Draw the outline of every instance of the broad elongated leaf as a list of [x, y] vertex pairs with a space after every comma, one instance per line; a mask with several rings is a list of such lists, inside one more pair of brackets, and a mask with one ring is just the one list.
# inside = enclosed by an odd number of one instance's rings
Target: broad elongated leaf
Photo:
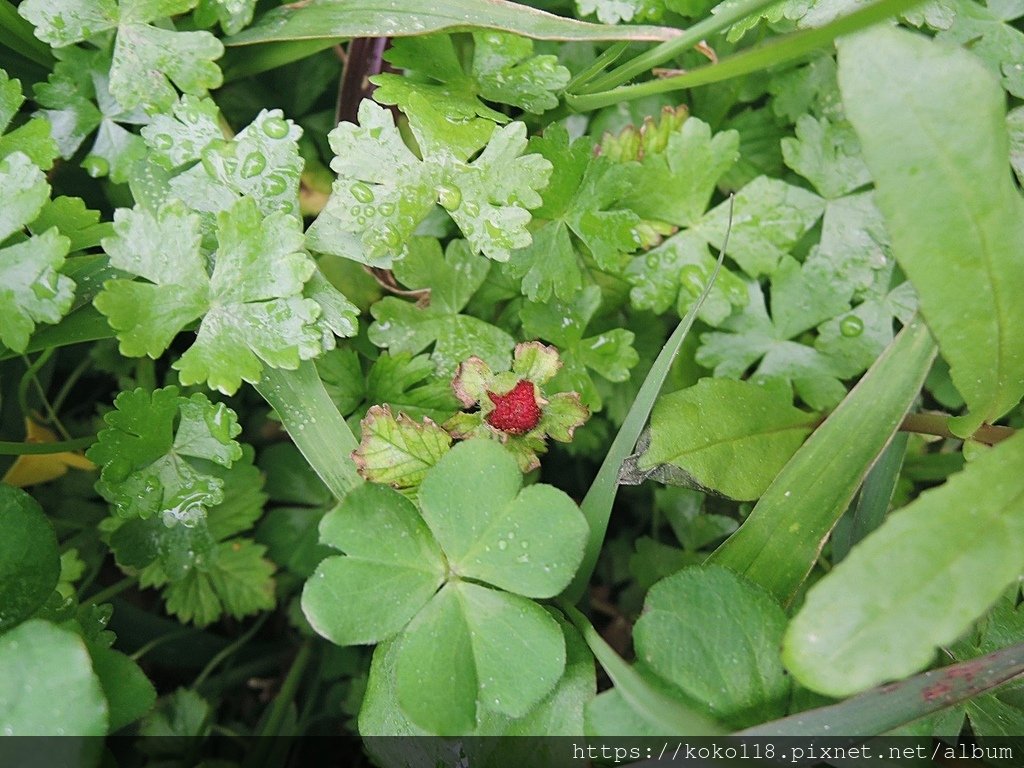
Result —
[[313, 0], [313, 2], [286, 5], [268, 13], [248, 29], [225, 42], [231, 46], [305, 39], [386, 36], [401, 37], [445, 30], [455, 31], [482, 27], [496, 29], [538, 39], [571, 40], [618, 40], [655, 41], [671, 39], [679, 34], [676, 29], [647, 26], [616, 26], [588, 23], [560, 17], [505, 0], [445, 0], [441, 2], [424, 2], [420, 0], [361, 0], [357, 2], [338, 0]]
[[1009, 147], [1005, 118], [1005, 96], [995, 80], [973, 56], [891, 28], [878, 28], [844, 40], [839, 47], [839, 79], [846, 111], [861, 140], [863, 154], [877, 186], [876, 197], [891, 237], [893, 254], [919, 293], [921, 311], [951, 367], [952, 379], [967, 403], [970, 413], [952, 424], [958, 434], [969, 435], [983, 422], [995, 420], [1015, 405], [1024, 393], [1024, 304], [1018, 299], [1024, 292], [1024, 203], [1014, 186], [1008, 165]]
[[739, 530], [711, 556], [710, 561], [733, 569], [768, 589], [781, 602], [788, 603], [812, 568], [831, 529], [847, 507], [866, 474], [892, 436], [917, 395], [935, 355], [935, 345], [924, 323], [917, 319], [907, 326], [823, 425], [801, 447], [770, 486]]
[[811, 431], [818, 416], [793, 407], [786, 388], [777, 389], [746, 381], [707, 378], [693, 387], [666, 395], [657, 402], [652, 415], [651, 444], [638, 461], [640, 469], [649, 469], [663, 463], [669, 463], [687, 472], [702, 485], [716, 490], [735, 499], [752, 500], [760, 496]]
[[805, 686], [830, 695], [843, 696], [916, 671], [933, 661], [936, 648], [957, 638], [1024, 569], [1024, 459], [1024, 435], [1016, 435], [980, 456], [938, 489], [928, 491], [869, 536], [830, 574], [809, 591], [806, 602], [792, 622], [786, 636], [784, 657], [788, 667]]

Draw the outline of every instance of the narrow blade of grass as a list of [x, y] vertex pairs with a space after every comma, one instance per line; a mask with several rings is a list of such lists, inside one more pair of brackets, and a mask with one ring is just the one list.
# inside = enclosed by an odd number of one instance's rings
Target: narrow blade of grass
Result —
[[619, 482], [619, 472], [623, 463], [632, 452], [647, 421], [660, 390], [678, 353], [717, 277], [723, 262], [732, 220], [732, 198], [730, 198], [729, 222], [716, 266], [701, 294], [666, 342], [647, 375], [600, 468], [581, 505], [590, 530], [590, 534], [583, 560], [575, 578], [562, 595], [572, 602], [578, 602], [583, 595], [600, 553]]

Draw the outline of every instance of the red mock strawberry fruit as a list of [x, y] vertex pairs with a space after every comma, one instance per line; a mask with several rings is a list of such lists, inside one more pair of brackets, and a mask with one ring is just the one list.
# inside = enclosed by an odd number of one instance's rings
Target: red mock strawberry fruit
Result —
[[561, 442], [570, 442], [576, 428], [586, 422], [589, 412], [576, 392], [545, 392], [545, 385], [555, 376], [562, 364], [557, 350], [538, 341], [518, 343], [514, 351], [511, 369], [496, 372], [481, 358], [474, 356], [460, 363], [452, 382], [453, 392], [466, 409], [452, 416], [442, 427], [454, 439], [487, 438], [500, 441], [517, 459], [522, 470], [527, 472], [539, 466], [539, 455], [545, 452], [548, 438]]
[[485, 417], [489, 425], [504, 432], [515, 435], [524, 434], [535, 428], [541, 419], [542, 411], [538, 402], [535, 383], [521, 378], [507, 394], [498, 394], [488, 391], [487, 396], [494, 405], [494, 409]]

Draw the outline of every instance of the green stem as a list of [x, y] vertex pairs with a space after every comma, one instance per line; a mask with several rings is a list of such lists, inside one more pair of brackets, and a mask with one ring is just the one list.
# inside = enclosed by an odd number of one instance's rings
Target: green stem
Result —
[[359, 446], [356, 438], [326, 391], [313, 362], [305, 360], [296, 371], [289, 371], [266, 367], [261, 382], [254, 387], [276, 412], [299, 450], [337, 499], [341, 499], [353, 488], [362, 483], [350, 454]]
[[[952, 433], [949, 429], [947, 424], [951, 416], [943, 413], [911, 413], [905, 417], [900, 427], [901, 431], [932, 435], [952, 439], [961, 440], [965, 438]], [[989, 445], [993, 445], [1014, 435], [1017, 430], [1011, 427], [985, 424], [980, 427], [967, 439], [973, 441]]]
[[0, 455], [43, 455], [78, 450], [91, 446], [95, 441], [95, 436], [88, 436], [59, 442], [47, 443], [31, 443], [7, 441], [0, 441]]
[[657, 94], [696, 87], [756, 72], [812, 52], [833, 42], [836, 38], [875, 24], [903, 12], [917, 4], [922, 0], [881, 0], [873, 4], [821, 27], [793, 33], [726, 58], [715, 64], [711, 64], [683, 74], [649, 81], [635, 85], [618, 87], [598, 93], [593, 86], [587, 89], [587, 95], [566, 95], [566, 103], [576, 111], [589, 111], [620, 102]]
[[636, 76], [672, 59], [683, 52], [696, 45], [706, 38], [771, 5], [778, 0], [746, 0], [718, 14], [710, 15], [692, 27], [684, 31], [677, 37], [660, 44], [592, 82], [579, 93], [593, 93], [610, 89], [627, 82]]
[[136, 581], [136, 577], [130, 576], [124, 578], [117, 582], [87, 598], [84, 602], [96, 605], [100, 605], [104, 603], [108, 602], [122, 592], [133, 586]]
[[563, 593], [563, 597], [574, 603], [582, 598], [598, 560], [617, 490], [619, 473], [622, 463], [633, 450], [645, 425], [658, 394], [680, 349], [696, 318], [697, 313], [709, 294], [723, 263], [732, 221], [732, 203], [734, 198], [730, 197], [729, 221], [716, 266], [701, 294], [666, 342], [644, 381], [598, 472], [581, 505], [581, 509], [588, 523], [590, 534], [583, 560], [573, 581]]
[[288, 708], [294, 699], [303, 675], [312, 657], [312, 640], [306, 640], [300, 648], [292, 664], [262, 728], [260, 728], [259, 736], [279, 736], [286, 717]]
[[71, 390], [81, 377], [91, 366], [92, 361], [87, 355], [66, 378], [57, 394], [53, 399], [52, 403], [52, 407], [54, 411], [59, 413], [65, 401]]
[[148, 642], [143, 645], [130, 655], [131, 660], [138, 662], [144, 656], [156, 648], [162, 645], [196, 633], [200, 631], [197, 627], [185, 627], [180, 630], [159, 636]]
[[251, 640], [271, 614], [269, 612], [261, 614], [248, 630], [233, 642], [224, 648], [213, 657], [201, 671], [194, 681], [191, 687], [196, 690], [201, 686], [215, 669], [226, 659]]
[[588, 66], [575, 75], [564, 89], [569, 92], [574, 92], [588, 83], [601, 72], [621, 57], [628, 47], [628, 42], [623, 41], [611, 45], [604, 51]]

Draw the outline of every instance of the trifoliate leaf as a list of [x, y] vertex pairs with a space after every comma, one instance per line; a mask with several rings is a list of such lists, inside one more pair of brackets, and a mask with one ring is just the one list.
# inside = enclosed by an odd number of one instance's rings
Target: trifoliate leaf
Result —
[[537, 114], [558, 105], [556, 93], [568, 84], [571, 74], [553, 55], [533, 55], [533, 41], [519, 36], [492, 30], [473, 32], [473, 54], [469, 72], [464, 71], [451, 35], [438, 35], [396, 38], [384, 58], [394, 66], [405, 70], [404, 75], [384, 74], [370, 78], [378, 87], [374, 94], [375, 100], [383, 104], [394, 104], [405, 110], [410, 107], [409, 94], [417, 94], [430, 100], [441, 113], [457, 119], [482, 117], [501, 123], [509, 121], [507, 116], [485, 105], [483, 101], [511, 105]]
[[428, 419], [417, 423], [401, 412], [396, 418], [387, 406], [372, 406], [361, 423], [362, 437], [359, 447], [352, 455], [361, 476], [372, 482], [388, 484], [397, 489], [414, 489], [419, 485], [426, 473], [448, 450], [451, 444], [451, 436], [442, 428]]
[[[626, 277], [633, 286], [630, 292], [631, 303], [638, 309], [649, 309], [661, 314], [674, 305], [681, 318], [701, 295], [716, 265], [716, 261], [710, 252], [704, 238], [689, 230], [685, 230], [663, 241], [661, 245], [634, 259], [626, 271]], [[733, 271], [723, 267], [698, 313], [700, 319], [714, 327], [731, 315], [734, 308], [743, 307], [747, 300], [746, 284]]]
[[188, 399], [179, 395], [177, 388], [169, 387], [151, 392], [140, 389], [122, 393], [114, 400], [115, 409], [104, 417], [108, 427], [99, 433], [98, 441], [87, 453], [88, 458], [103, 467], [97, 489], [115, 508], [122, 517], [150, 518], [158, 515], [168, 527], [180, 522], [190, 526], [201, 519], [209, 508], [223, 501], [223, 481], [199, 468], [189, 459], [202, 459], [227, 467], [242, 456], [242, 449], [233, 438], [241, 431], [234, 413], [222, 404], [215, 405], [199, 392]]
[[638, 183], [639, 165], [614, 162], [604, 157], [594, 157], [594, 141], [584, 136], [570, 144], [566, 130], [557, 124], [546, 129], [543, 136], [532, 139], [528, 148], [547, 160], [555, 169], [552, 183], [543, 194], [543, 204], [532, 213], [536, 221], [532, 244], [514, 253], [505, 270], [510, 275], [523, 279], [523, 292], [534, 301], [545, 301], [553, 294], [566, 301], [576, 295], [583, 284], [583, 273], [587, 260], [592, 260], [601, 270], [618, 271], [624, 266], [625, 255], [636, 250], [641, 245], [636, 231], [641, 218], [621, 202]]
[[[32, 162], [44, 170], [49, 170], [58, 152], [56, 143], [51, 135], [51, 127], [45, 120], [33, 119], [5, 135], [0, 135], [0, 160], [17, 150], [28, 156]], [[9, 78], [4, 70], [0, 68], [0, 134], [3, 134], [24, 102], [19, 80]]]
[[376, 345], [389, 348], [392, 353], [417, 354], [434, 343], [432, 357], [441, 375], [453, 372], [458, 363], [475, 354], [496, 368], [508, 368], [514, 341], [506, 332], [475, 317], [459, 314], [486, 277], [490, 264], [471, 253], [465, 240], [453, 240], [443, 255], [438, 241], [428, 238], [414, 238], [409, 244], [409, 256], [394, 265], [395, 276], [410, 289], [430, 289], [429, 305], [422, 307], [395, 297], [387, 297], [370, 307], [375, 321], [369, 330], [369, 338]]
[[212, 273], [207, 272], [206, 259], [200, 247], [199, 218], [178, 202], [166, 203], [155, 216], [141, 209], [116, 211], [114, 236], [103, 241], [113, 266], [151, 281], [146, 283], [121, 279], [109, 280], [94, 302], [118, 333], [122, 355], [159, 357], [180, 330], [202, 316], [195, 343], [174, 363], [183, 384], [205, 383], [230, 395], [235, 392], [243, 381], [258, 382], [264, 364], [290, 370], [321, 352], [321, 332], [315, 325], [321, 311], [316, 301], [302, 297], [305, 282], [312, 276], [316, 266], [302, 250], [301, 221], [282, 212], [263, 217], [251, 198], [243, 198], [217, 217], [218, 248]]
[[545, 304], [525, 303], [521, 312], [524, 330], [531, 336], [543, 339], [554, 344], [560, 351], [563, 363], [562, 368], [551, 381], [550, 389], [578, 392], [584, 405], [594, 412], [601, 410], [603, 401], [588, 371], [592, 370], [610, 381], [621, 382], [629, 378], [629, 371], [640, 360], [632, 345], [634, 335], [632, 331], [616, 328], [585, 338], [583, 334], [601, 304], [601, 291], [596, 285], [584, 289], [572, 302], [551, 301]]
[[297, 143], [302, 134], [301, 128], [284, 119], [280, 110], [262, 110], [251, 123], [231, 140], [223, 139], [218, 127], [214, 136], [214, 107], [209, 100], [194, 101], [184, 96], [175, 108], [177, 126], [163, 121], [144, 131], [147, 143], [155, 149], [166, 147], [162, 162], [171, 164], [200, 159], [199, 163], [171, 179], [169, 184], [171, 193], [197, 211], [213, 214], [228, 210], [242, 196], [252, 196], [263, 214], [283, 213], [298, 215], [300, 178], [303, 166]]
[[[748, 302], [742, 312], [734, 315], [721, 324], [722, 331], [703, 334], [696, 358], [701, 365], [712, 368], [718, 377], [740, 378], [756, 364], [755, 375], [761, 377], [778, 377], [791, 382], [802, 399], [815, 410], [825, 410], [836, 405], [847, 393], [840, 379], [844, 372], [839, 362], [808, 345], [789, 339], [769, 317], [761, 287], [753, 280], [748, 285]], [[788, 327], [799, 327], [805, 324], [804, 314], [789, 315]], [[818, 315], [822, 301], [808, 305], [808, 317]]]
[[960, 0], [957, 4], [952, 26], [937, 35], [937, 39], [959, 43], [976, 55], [1000, 78], [1004, 89], [1014, 96], [1024, 99], [1024, 67], [1020, 66], [1024, 58], [1024, 33], [1012, 22], [1024, 15], [1024, 6], [1019, 3], [988, 0], [983, 4], [969, 0]]
[[140, 106], [154, 112], [170, 108], [177, 95], [172, 83], [184, 92], [199, 95], [222, 84], [221, 72], [214, 61], [224, 54], [223, 44], [207, 31], [179, 32], [152, 26], [150, 22], [187, 12], [196, 5], [197, 0], [103, 0], [94, 3], [84, 0], [27, 0], [19, 5], [18, 12], [36, 26], [35, 35], [57, 49], [87, 40], [110, 29], [116, 31], [110, 74], [110, 92], [125, 109]]
[[820, 195], [829, 200], [848, 194], [869, 183], [871, 179], [866, 165], [860, 155], [860, 146], [852, 127], [846, 121], [832, 123], [826, 118], [816, 119], [809, 115], [802, 115], [796, 123], [796, 138], [784, 138], [781, 143], [783, 156], [788, 166], [812, 183]]
[[531, 217], [528, 211], [541, 203], [537, 190], [545, 187], [551, 166], [542, 156], [522, 154], [527, 145], [525, 124], [515, 122], [484, 135], [475, 148], [486, 145], [476, 160], [469, 162], [444, 144], [443, 120], [429, 122], [433, 107], [421, 97], [414, 95], [408, 113], [411, 127], [424, 156], [420, 159], [406, 146], [390, 112], [366, 99], [360, 105], [358, 125], [343, 122], [328, 135], [336, 156], [330, 166], [339, 174], [327, 205], [307, 233], [311, 248], [383, 268], [408, 254], [410, 237], [437, 202], [446, 209], [461, 229], [472, 251], [500, 261], [507, 260], [511, 250], [529, 245], [530, 237], [525, 228]]
[[[727, 253], [751, 277], [769, 274], [774, 270], [778, 262], [815, 223], [823, 212], [824, 201], [815, 194], [777, 179], [762, 176], [749, 183], [737, 193], [733, 204], [734, 215], [728, 239]], [[710, 211], [693, 227], [717, 249], [724, 243], [731, 202], [725, 201]]]
[[[0, 248], [0, 342], [19, 353], [24, 350], [37, 323], [57, 323], [70, 308], [74, 298], [75, 283], [72, 279], [59, 273], [71, 242], [53, 227], [40, 234]], [[42, 172], [23, 153], [15, 153], [0, 160], [0, 243], [33, 221], [48, 200], [49, 187]]]
[[[445, 585], [409, 625], [400, 640], [395, 663], [396, 694], [401, 710], [412, 722], [434, 733], [455, 736], [475, 729], [479, 707], [484, 701], [490, 710], [513, 717], [523, 717], [555, 687], [565, 668], [565, 639], [554, 617], [538, 604], [524, 598], [465, 581], [455, 581]], [[517, 667], [528, 664], [531, 675], [518, 674]]]
[[89, 136], [95, 132], [95, 139], [82, 164], [91, 176], [108, 176], [116, 183], [126, 182], [134, 165], [146, 153], [142, 139], [122, 126], [149, 123], [148, 115], [139, 107], [126, 108], [109, 91], [110, 56], [101, 50], [86, 51], [73, 46], [56, 52], [60, 60], [47, 82], [35, 85], [36, 100], [44, 109], [40, 112], [50, 124], [62, 158], [69, 159], [74, 155]]
[[703, 216], [719, 179], [738, 159], [739, 135], [736, 131], [723, 131], [712, 135], [710, 127], [699, 119], [691, 117], [684, 121], [679, 129], [670, 134], [665, 149], [660, 152], [645, 152], [641, 161], [643, 171], [624, 199], [623, 204], [637, 213], [641, 218], [659, 220], [680, 226], [692, 226]]

